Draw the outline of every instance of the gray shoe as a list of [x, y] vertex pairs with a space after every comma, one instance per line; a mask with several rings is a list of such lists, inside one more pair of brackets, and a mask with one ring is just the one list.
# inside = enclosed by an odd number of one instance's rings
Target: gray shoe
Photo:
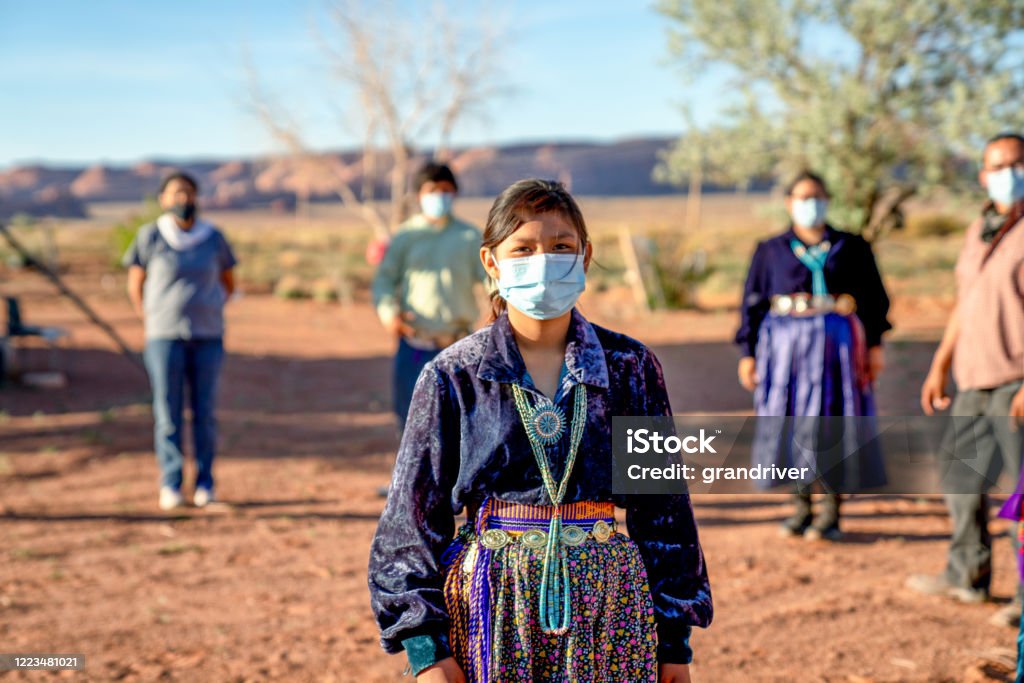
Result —
[[943, 574], [937, 575], [916, 574], [909, 576], [904, 585], [911, 590], [924, 594], [951, 598], [964, 603], [982, 603], [989, 599], [988, 591], [984, 589], [963, 587], [951, 584]]
[[1015, 629], [1019, 628], [1021, 619], [1022, 607], [1022, 603], [1015, 600], [996, 611], [989, 620], [989, 623], [996, 626], [1007, 627]]
[[793, 495], [794, 507], [794, 513], [780, 524], [779, 534], [786, 537], [797, 537], [802, 536], [811, 525], [813, 520], [811, 496], [808, 490], [800, 490]]
[[818, 541], [823, 540], [825, 541], [836, 542], [842, 539], [842, 534], [837, 524], [830, 525], [823, 528], [816, 523], [808, 528], [804, 533], [804, 539], [810, 541]]
[[811, 526], [813, 519], [809, 512], [802, 514], [798, 512], [780, 524], [779, 530], [779, 534], [784, 537], [798, 537], [804, 534], [807, 529]]

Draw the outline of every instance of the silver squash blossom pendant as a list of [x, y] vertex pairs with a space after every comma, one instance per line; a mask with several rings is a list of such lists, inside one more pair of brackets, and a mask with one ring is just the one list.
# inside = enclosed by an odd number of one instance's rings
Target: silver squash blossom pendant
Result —
[[565, 415], [561, 408], [548, 401], [545, 401], [531, 408], [525, 422], [531, 436], [544, 445], [551, 445], [558, 442], [564, 433], [565, 427]]

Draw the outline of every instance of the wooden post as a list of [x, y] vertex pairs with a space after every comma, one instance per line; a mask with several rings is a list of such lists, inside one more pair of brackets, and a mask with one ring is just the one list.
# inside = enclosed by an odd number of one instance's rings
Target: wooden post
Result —
[[651, 308], [649, 299], [635, 246], [631, 232], [628, 226], [623, 226], [620, 231], [619, 242], [626, 268], [626, 280], [631, 287], [637, 304], [646, 312], [650, 312]]
[[686, 206], [684, 225], [687, 232], [695, 232], [699, 230], [701, 221], [702, 201], [703, 165], [701, 152], [699, 150], [695, 153], [697, 156], [697, 162], [694, 169], [690, 175]]
[[620, 244], [627, 270], [626, 278], [633, 290], [635, 299], [644, 311], [649, 312], [654, 308], [664, 308], [667, 304], [664, 290], [659, 279], [657, 267], [654, 263], [655, 256], [653, 246], [653, 241], [647, 238], [642, 238], [644, 242], [642, 250], [637, 248], [637, 239], [632, 234], [628, 227], [624, 226], [620, 232]]

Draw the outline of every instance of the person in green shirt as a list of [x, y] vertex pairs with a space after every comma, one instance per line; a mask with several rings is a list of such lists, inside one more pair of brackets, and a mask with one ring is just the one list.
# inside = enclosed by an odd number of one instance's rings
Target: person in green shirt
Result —
[[421, 211], [399, 227], [378, 267], [372, 286], [373, 301], [381, 322], [398, 340], [393, 376], [394, 411], [403, 432], [415, 383], [423, 367], [445, 348], [470, 333], [481, 315], [475, 285], [486, 283], [488, 277], [479, 258], [481, 233], [478, 228], [455, 217], [452, 210], [458, 187], [455, 176], [447, 165], [429, 162], [416, 174], [415, 185]]

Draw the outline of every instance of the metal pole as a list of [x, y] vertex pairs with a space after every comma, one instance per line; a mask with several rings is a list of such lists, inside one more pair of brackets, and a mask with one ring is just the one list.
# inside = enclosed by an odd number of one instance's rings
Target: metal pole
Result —
[[35, 268], [54, 284], [57, 289], [83, 312], [89, 320], [97, 326], [110, 337], [120, 350], [122, 354], [144, 373], [146, 373], [145, 367], [136, 352], [132, 350], [119, 334], [76, 294], [64, 284], [60, 277], [44, 264], [30, 254], [16, 239], [9, 231], [6, 225], [0, 222], [0, 232], [11, 246], [24, 260], [28, 264]]

